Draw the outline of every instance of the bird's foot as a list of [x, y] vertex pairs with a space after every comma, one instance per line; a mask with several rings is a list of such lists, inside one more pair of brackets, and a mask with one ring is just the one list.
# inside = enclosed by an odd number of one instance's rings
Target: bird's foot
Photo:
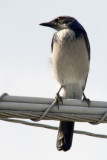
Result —
[[83, 92], [83, 97], [82, 101], [84, 102], [85, 101], [88, 105], [89, 108], [91, 106], [91, 102], [90, 99], [87, 98]]
[[59, 93], [60, 93], [61, 90], [63, 86], [62, 85], [56, 94], [55, 101], [56, 99], [56, 104], [58, 107], [59, 110], [59, 107], [60, 101], [62, 105], [63, 103], [63, 102], [62, 98]]

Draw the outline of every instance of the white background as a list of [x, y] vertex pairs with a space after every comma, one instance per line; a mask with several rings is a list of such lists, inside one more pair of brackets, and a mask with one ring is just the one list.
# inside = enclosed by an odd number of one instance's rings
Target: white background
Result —
[[[47, 0], [0, 0], [0, 94], [6, 92], [10, 95], [15, 95], [37, 97], [54, 97], [59, 87], [51, 74], [52, 72], [48, 62], [51, 55], [51, 42], [52, 36], [55, 31], [49, 28], [39, 26], [38, 24], [44, 22], [49, 21], [58, 16], [63, 15], [67, 15], [75, 17], [85, 28], [88, 34], [91, 46], [91, 62], [90, 71], [85, 92], [87, 96], [92, 100], [96, 100], [107, 101], [107, 0], [80, 0], [82, 1], [74, 0], [53, 0], [55, 1]], [[63, 160], [68, 159], [77, 160], [79, 159], [84, 160], [88, 160], [92, 159], [96, 160], [107, 159], [106, 151], [107, 149], [107, 140], [74, 134], [73, 145], [70, 151], [66, 152], [58, 152], [56, 148], [56, 143], [57, 131], [27, 126], [0, 121], [0, 160], [28, 160], [45, 159], [50, 160], [61, 159]], [[107, 124], [102, 124], [95, 126], [86, 123], [76, 123], [75, 129], [88, 131], [98, 133], [107, 134]], [[42, 121], [42, 123], [58, 126], [58, 122], [52, 121]]]

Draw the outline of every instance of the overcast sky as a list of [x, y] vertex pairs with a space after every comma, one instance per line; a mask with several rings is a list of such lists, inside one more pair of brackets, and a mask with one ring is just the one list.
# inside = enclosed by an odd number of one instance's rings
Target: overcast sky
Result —
[[[91, 46], [91, 62], [90, 71], [85, 92], [88, 97], [93, 100], [107, 101], [107, 31], [107, 0], [80, 0], [82, 1], [74, 0], [53, 0], [55, 1], [47, 0], [0, 0], [0, 75], [0, 94], [6, 92], [10, 95], [40, 97], [55, 97], [58, 87], [56, 80], [53, 78], [51, 68], [49, 64], [49, 60], [51, 57], [51, 39], [55, 30], [39, 26], [38, 24], [44, 22], [49, 21], [58, 16], [63, 15], [67, 15], [75, 17], [84, 27], [87, 31]], [[56, 143], [57, 131], [49, 130], [40, 128], [32, 127], [0, 121], [0, 160], [20, 160], [32, 160], [41, 159], [53, 160], [57, 159], [88, 160], [92, 159], [96, 160], [106, 159], [107, 139], [101, 139], [74, 134], [73, 145], [71, 150], [65, 153], [63, 152], [58, 152], [56, 148]], [[94, 126], [87, 123], [76, 123], [75, 129], [98, 133], [107, 134], [107, 124], [94, 125]], [[42, 121], [42, 123], [58, 126], [58, 122], [52, 121]]]

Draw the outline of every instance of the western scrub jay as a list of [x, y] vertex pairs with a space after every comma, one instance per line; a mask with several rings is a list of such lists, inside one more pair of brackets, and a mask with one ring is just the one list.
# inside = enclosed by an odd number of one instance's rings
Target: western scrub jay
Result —
[[[53, 36], [51, 47], [52, 49], [52, 66], [54, 74], [54, 75], [56, 79], [62, 87], [62, 92], [63, 90], [62, 96], [63, 98], [74, 99], [81, 99], [83, 95], [85, 100], [87, 100], [84, 94], [84, 90], [86, 85], [87, 78], [89, 70], [90, 60], [90, 46], [87, 34], [85, 30], [81, 24], [74, 18], [69, 16], [61, 16], [56, 18], [49, 22], [43, 23], [39, 25], [50, 27], [56, 29], [57, 31]], [[60, 152], [60, 150], [66, 151], [69, 150], [72, 144], [73, 135], [74, 127], [74, 122], [65, 121], [61, 121], [59, 127], [57, 139], [57, 148]]]

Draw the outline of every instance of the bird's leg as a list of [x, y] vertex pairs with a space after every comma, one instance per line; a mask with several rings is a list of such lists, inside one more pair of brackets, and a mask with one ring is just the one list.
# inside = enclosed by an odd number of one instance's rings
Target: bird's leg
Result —
[[88, 105], [89, 108], [91, 106], [91, 102], [90, 99], [88, 99], [85, 95], [83, 91], [83, 100], [82, 98], [83, 103], [85, 100]]
[[56, 98], [55, 96], [56, 103], [58, 107], [59, 110], [59, 103], [61, 102], [63, 105], [63, 101], [62, 98], [59, 93], [60, 93], [61, 90], [63, 86], [62, 85], [56, 94]]

